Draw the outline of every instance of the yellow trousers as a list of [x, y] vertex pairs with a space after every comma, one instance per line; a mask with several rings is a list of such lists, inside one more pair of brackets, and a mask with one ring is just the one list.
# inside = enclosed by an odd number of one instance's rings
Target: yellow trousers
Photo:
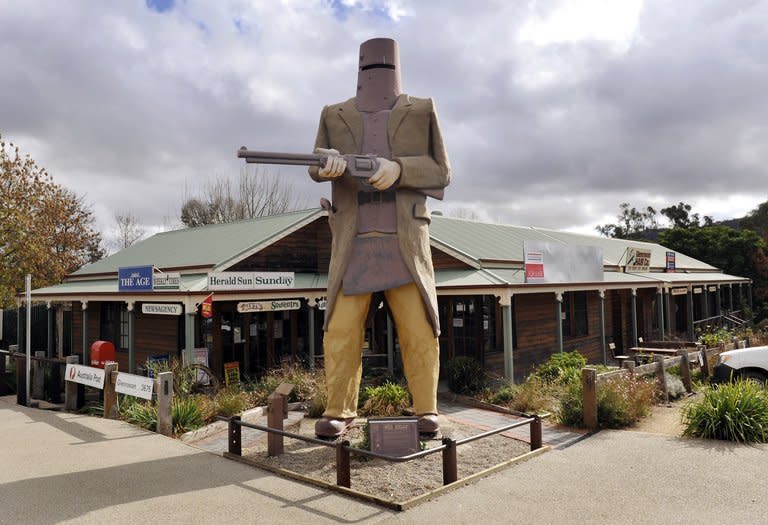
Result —
[[[362, 373], [362, 347], [364, 340], [364, 325], [371, 301], [371, 294], [347, 296], [340, 290], [324, 338], [324, 352], [325, 370], [328, 394], [328, 402], [324, 416], [335, 418], [349, 418], [356, 417], [359, 391]], [[439, 369], [439, 342], [428, 319], [419, 290], [413, 282], [384, 292], [396, 325], [408, 387], [412, 397], [416, 415], [437, 414], [436, 397]]]

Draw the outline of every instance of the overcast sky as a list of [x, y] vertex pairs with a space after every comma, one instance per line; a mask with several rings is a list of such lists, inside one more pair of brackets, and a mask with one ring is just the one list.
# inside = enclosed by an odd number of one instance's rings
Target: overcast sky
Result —
[[[0, 4], [0, 133], [49, 170], [55, 181], [82, 195], [95, 211], [98, 228], [109, 238], [115, 212], [134, 213], [148, 231], [177, 223], [184, 194], [195, 191], [213, 176], [237, 176], [242, 164], [234, 157], [237, 147], [305, 153], [312, 147], [322, 106], [354, 96], [359, 43], [371, 37], [392, 37], [400, 42], [404, 92], [435, 99], [454, 175], [444, 203], [432, 202], [432, 209], [470, 209], [483, 220], [591, 232], [596, 225], [614, 221], [620, 202], [659, 208], [682, 201], [692, 204], [695, 212], [720, 219], [742, 216], [768, 198], [765, 181], [768, 158], [768, 1], [726, 0], [421, 1], [217, 0], [125, 0], [120, 2], [3, 0]], [[310, 208], [331, 191], [328, 185], [311, 182], [304, 169], [280, 168]]]

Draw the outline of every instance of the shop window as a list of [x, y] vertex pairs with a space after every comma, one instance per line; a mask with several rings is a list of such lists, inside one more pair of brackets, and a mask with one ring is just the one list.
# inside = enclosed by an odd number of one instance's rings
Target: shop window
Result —
[[584, 290], [579, 292], [567, 292], [563, 294], [562, 310], [563, 316], [562, 324], [564, 337], [575, 337], [588, 335], [587, 300], [587, 296]]
[[100, 305], [100, 319], [99, 340], [108, 341], [114, 344], [117, 342], [117, 337], [115, 315], [115, 309], [116, 303], [106, 302], [102, 302]]

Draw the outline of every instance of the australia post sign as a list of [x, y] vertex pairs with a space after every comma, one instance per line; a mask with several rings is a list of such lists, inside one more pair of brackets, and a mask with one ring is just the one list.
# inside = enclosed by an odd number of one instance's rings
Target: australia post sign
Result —
[[121, 292], [153, 291], [153, 266], [122, 267], [118, 269], [118, 290]]
[[104, 389], [105, 373], [103, 369], [74, 364], [66, 364], [65, 379], [69, 381], [100, 389]]

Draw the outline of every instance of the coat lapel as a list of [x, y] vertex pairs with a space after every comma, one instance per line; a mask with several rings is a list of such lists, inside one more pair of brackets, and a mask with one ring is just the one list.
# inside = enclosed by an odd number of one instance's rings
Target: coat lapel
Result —
[[394, 138], [403, 120], [410, 110], [412, 103], [410, 97], [404, 94], [399, 96], [393, 108], [389, 118], [388, 127], [388, 132], [390, 144], [394, 144]]
[[353, 98], [348, 100], [339, 106], [337, 112], [342, 121], [344, 122], [352, 136], [355, 146], [356, 153], [359, 153], [362, 146], [363, 128], [363, 122], [360, 114], [355, 105], [355, 99]]

